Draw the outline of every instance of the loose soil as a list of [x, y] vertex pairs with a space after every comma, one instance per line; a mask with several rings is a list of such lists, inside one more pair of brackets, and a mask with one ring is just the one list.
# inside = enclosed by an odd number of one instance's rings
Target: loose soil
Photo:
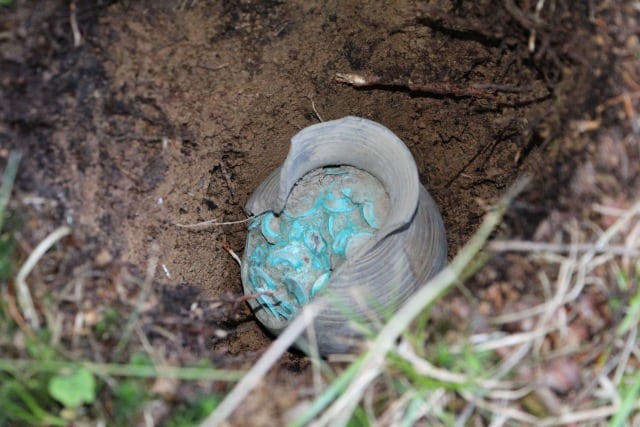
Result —
[[[532, 238], [542, 221], [558, 208], [579, 210], [590, 196], [583, 183], [593, 175], [585, 168], [597, 149], [571, 125], [598, 115], [604, 122], [621, 110], [595, 108], [619, 93], [622, 49], [638, 52], [637, 25], [639, 12], [630, 5], [569, 1], [544, 8], [538, 21], [532, 20], [535, 2], [460, 1], [329, 2], [231, 1], [78, 1], [76, 17], [83, 43], [75, 47], [68, 2], [17, 2], [0, 10], [0, 154], [5, 160], [10, 149], [20, 149], [23, 155], [12, 206], [24, 216], [23, 246], [32, 247], [58, 225], [71, 224], [74, 236], [64, 241], [65, 255], [44, 262], [41, 275], [54, 274], [53, 284], [59, 287], [82, 275], [93, 308], [117, 299], [115, 291], [99, 288], [125, 271], [142, 278], [151, 259], [159, 262], [152, 280], [156, 299], [146, 314], [146, 325], [166, 328], [180, 338], [168, 354], [211, 358], [220, 366], [249, 366], [271, 341], [244, 304], [231, 303], [242, 294], [239, 267], [224, 247], [241, 254], [246, 240], [246, 224], [187, 228], [181, 226], [211, 220], [222, 222], [244, 220], [243, 206], [252, 190], [285, 159], [291, 136], [308, 125], [349, 115], [365, 117], [387, 126], [405, 142], [415, 157], [421, 178], [442, 211], [452, 257], [475, 231], [488, 207], [521, 174], [532, 174], [535, 183], [512, 209], [500, 233], [511, 238]], [[292, 352], [267, 379], [267, 384], [244, 409], [248, 415], [266, 399], [275, 387], [284, 392], [272, 408], [274, 415], [301, 400], [295, 385], [309, 383], [308, 361]], [[493, 97], [421, 92], [381, 85], [357, 89], [334, 81], [336, 72], [374, 72], [385, 79], [468, 87], [483, 84]], [[501, 262], [494, 269], [519, 277], [530, 273], [530, 265]], [[488, 278], [474, 285], [481, 294]]]

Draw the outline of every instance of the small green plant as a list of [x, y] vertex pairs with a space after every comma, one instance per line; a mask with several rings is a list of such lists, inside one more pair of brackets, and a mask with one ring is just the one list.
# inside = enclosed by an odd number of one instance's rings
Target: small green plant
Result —
[[74, 409], [85, 403], [90, 404], [95, 400], [96, 394], [96, 382], [94, 376], [91, 371], [83, 367], [78, 367], [77, 369], [67, 372], [59, 374], [51, 378], [48, 385], [48, 389], [51, 396], [67, 408]]
[[220, 400], [220, 397], [215, 395], [201, 395], [190, 401], [179, 405], [171, 418], [165, 422], [166, 427], [182, 427], [198, 425], [204, 418], [216, 408]]
[[46, 391], [47, 376], [35, 375], [29, 372], [21, 371], [15, 374], [0, 372], [0, 405], [3, 409], [0, 413], [0, 425], [14, 425], [18, 424], [63, 426], [69, 424], [63, 418], [54, 415], [55, 403]]
[[114, 390], [114, 406], [113, 421], [114, 425], [133, 425], [135, 419], [139, 414], [141, 402], [145, 402], [148, 398], [148, 388], [143, 381], [126, 378], [118, 382]]
[[117, 335], [121, 331], [118, 329], [121, 318], [116, 310], [111, 307], [106, 307], [103, 315], [102, 319], [95, 324], [94, 329], [95, 334], [101, 339], [107, 339]]

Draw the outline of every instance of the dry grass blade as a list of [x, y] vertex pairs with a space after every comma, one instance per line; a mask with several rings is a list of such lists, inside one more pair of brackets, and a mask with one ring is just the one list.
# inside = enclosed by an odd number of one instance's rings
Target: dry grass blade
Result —
[[420, 375], [426, 376], [446, 383], [457, 384], [476, 384], [488, 390], [493, 389], [500, 388], [501, 398], [505, 398], [505, 389], [512, 393], [509, 398], [514, 399], [520, 398], [524, 392], [525, 395], [530, 389], [530, 387], [525, 387], [521, 390], [516, 391], [510, 390], [521, 385], [514, 382], [491, 379], [475, 378], [459, 373], [449, 371], [444, 369], [438, 368], [416, 354], [408, 342], [403, 340], [398, 347], [398, 355], [411, 364]]
[[[557, 417], [551, 417], [535, 424], [540, 427], [547, 427], [567, 425], [577, 425], [577, 424], [591, 421], [593, 426], [593, 420], [602, 420], [616, 414], [619, 409], [618, 405], [610, 405], [588, 410], [587, 410], [564, 414]], [[633, 409], [640, 410], [640, 402], [636, 402]]]
[[495, 339], [489, 340], [477, 344], [473, 347], [477, 351], [487, 351], [524, 344], [530, 343], [534, 340], [542, 338], [555, 329], [554, 327], [543, 327], [541, 326], [530, 332], [515, 333], [503, 336]]
[[[595, 254], [604, 254], [610, 257], [617, 256], [640, 256], [640, 250], [626, 246], [609, 245], [610, 241], [636, 214], [640, 213], [640, 203], [636, 203], [630, 210], [620, 212], [620, 217], [612, 226], [608, 228], [596, 242], [590, 243], [551, 244], [536, 242], [514, 241], [496, 241], [488, 243], [488, 248], [495, 251], [509, 251], [541, 253], [541, 252], [568, 253], [575, 254], [571, 259], [562, 259], [561, 270], [558, 280], [561, 290], [578, 269], [583, 279], [588, 270], [592, 270], [602, 263], [594, 263]], [[574, 286], [563, 294], [556, 293], [556, 298], [543, 304], [516, 312], [493, 317], [490, 323], [497, 324], [510, 323], [545, 313], [553, 313], [558, 306], [563, 305], [576, 299], [580, 294], [586, 283], [582, 280], [577, 280]], [[576, 253], [583, 253], [579, 260], [575, 258]], [[602, 261], [608, 261], [607, 257]]]
[[414, 318], [455, 283], [468, 265], [482, 248], [492, 232], [499, 223], [511, 202], [524, 188], [528, 183], [530, 179], [524, 178], [516, 182], [501, 199], [495, 208], [487, 216], [476, 233], [448, 266], [414, 294], [398, 311], [383, 328], [377, 338], [372, 342], [360, 368], [343, 394], [327, 410], [313, 426], [337, 426], [346, 425], [366, 389], [382, 370], [387, 354], [395, 344], [395, 340], [405, 331]]
[[[640, 203], [635, 203], [629, 210], [620, 213], [618, 220], [601, 234], [595, 242], [585, 244], [578, 242], [578, 226], [571, 228], [572, 242], [568, 244], [551, 245], [523, 242], [510, 243], [498, 242], [488, 246], [494, 250], [523, 250], [528, 246], [530, 252], [537, 255], [545, 255], [547, 251], [569, 253], [566, 257], [542, 257], [559, 264], [553, 295], [549, 294], [545, 303], [516, 313], [499, 316], [492, 319], [492, 324], [502, 324], [526, 320], [535, 324], [531, 331], [516, 333], [474, 344], [474, 350], [502, 350], [509, 355], [491, 378], [498, 378], [516, 367], [531, 363], [530, 356], [545, 361], [548, 355], [542, 348], [543, 341], [556, 332], [559, 336], [567, 335], [568, 323], [565, 307], [584, 295], [584, 289], [590, 283], [596, 283], [591, 276], [600, 274], [598, 266], [615, 264], [615, 256], [630, 256], [635, 249], [634, 242], [628, 239], [626, 247], [611, 245], [615, 240], [624, 236], [625, 230], [640, 211]], [[605, 364], [610, 368], [602, 368], [590, 387], [583, 387], [582, 397], [575, 401], [583, 401], [589, 396], [602, 402], [603, 407], [579, 410], [576, 406], [570, 414], [556, 414], [535, 420], [536, 425], [550, 426], [571, 424], [597, 420], [602, 421], [621, 410], [621, 390], [625, 390], [624, 381], [628, 379], [628, 364], [633, 355], [638, 358], [638, 334], [637, 321], [633, 321], [623, 342], [618, 338], [604, 334], [600, 339], [616, 341], [609, 344], [616, 349], [615, 356]], [[504, 416], [520, 422], [532, 422], [529, 416], [508, 406], [508, 402], [500, 401], [491, 391], [480, 397], [470, 394], [463, 394], [464, 398], [471, 401], [479, 407], [493, 413], [497, 417]], [[626, 411], [637, 410], [637, 403], [627, 403]], [[521, 346], [514, 351], [506, 351], [507, 347], [516, 344]], [[546, 276], [540, 276], [541, 281], [551, 288]], [[562, 348], [570, 353], [579, 349]], [[595, 381], [601, 386], [594, 391]]]
[[538, 418], [518, 409], [501, 405], [495, 404], [480, 398], [473, 394], [467, 391], [460, 391], [461, 395], [468, 401], [473, 402], [478, 407], [499, 415], [504, 418], [505, 417], [524, 423], [534, 425], [538, 423]]
[[27, 277], [41, 258], [58, 240], [71, 233], [71, 229], [67, 226], [62, 226], [52, 232], [42, 241], [36, 246], [20, 269], [15, 279], [16, 291], [18, 303], [26, 320], [34, 330], [38, 330], [40, 326], [37, 313], [35, 309], [29, 288], [26, 282]]
[[321, 302], [314, 302], [304, 307], [303, 311], [297, 316], [272, 344], [269, 348], [245, 375], [236, 385], [215, 410], [201, 423], [200, 427], [215, 427], [221, 425], [227, 419], [246, 397], [264, 377], [269, 370], [277, 361], [286, 350], [292, 345], [322, 308]]

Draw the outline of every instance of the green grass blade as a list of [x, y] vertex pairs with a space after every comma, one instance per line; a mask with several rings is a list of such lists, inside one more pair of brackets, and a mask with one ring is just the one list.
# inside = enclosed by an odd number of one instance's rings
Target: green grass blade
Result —
[[612, 427], [622, 427], [626, 425], [629, 420], [629, 418], [637, 403], [640, 398], [640, 371], [635, 374], [633, 384], [624, 392], [624, 396], [619, 409], [610, 421], [609, 426]]
[[18, 169], [18, 167], [21, 157], [21, 153], [17, 151], [11, 151], [7, 161], [7, 165], [5, 169], [0, 187], [0, 231], [2, 228], [5, 211], [9, 201], [10, 196]]
[[59, 426], [65, 426], [68, 424], [66, 421], [47, 412], [39, 405], [36, 398], [22, 385], [17, 382], [12, 382], [10, 388], [22, 401], [30, 412], [28, 412], [16, 405], [14, 405], [15, 415], [21, 418], [25, 421], [29, 420], [39, 424], [43, 424]]
[[56, 373], [63, 369], [72, 369], [78, 366], [83, 366], [95, 374], [104, 375], [143, 378], [154, 378], [158, 377], [173, 378], [184, 380], [195, 380], [216, 381], [235, 382], [243, 376], [244, 372], [228, 370], [220, 370], [209, 368], [143, 365], [125, 364], [110, 364], [82, 362], [28, 360], [17, 360], [0, 358], [0, 371], [15, 372], [27, 369], [33, 372], [43, 372]]

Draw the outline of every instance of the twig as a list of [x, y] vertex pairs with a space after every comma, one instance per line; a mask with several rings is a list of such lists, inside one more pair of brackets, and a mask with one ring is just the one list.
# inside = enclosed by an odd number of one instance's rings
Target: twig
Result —
[[221, 244], [222, 248], [237, 262], [240, 267], [242, 267], [242, 262], [239, 256], [229, 247], [225, 241], [222, 241]]
[[407, 89], [414, 92], [421, 92], [440, 95], [459, 97], [495, 98], [494, 92], [522, 92], [529, 91], [531, 88], [521, 87], [511, 87], [503, 85], [484, 83], [465, 85], [444, 82], [416, 84], [409, 79], [401, 78], [384, 78], [373, 73], [364, 71], [356, 73], [336, 73], [335, 78], [336, 82], [345, 83], [357, 87], [369, 87], [373, 86], [392, 87]]
[[174, 225], [180, 228], [192, 229], [203, 228], [210, 226], [219, 226], [239, 224], [248, 222], [255, 218], [255, 215], [243, 220], [222, 222], [218, 222], [214, 219], [196, 223], [192, 224], [188, 224], [174, 223]]
[[633, 92], [624, 92], [609, 99], [596, 107], [596, 113], [599, 117], [607, 108], [621, 103], [625, 103], [626, 99], [635, 99], [640, 98], [640, 91], [635, 91]]
[[75, 1], [70, 2], [70, 22], [73, 35], [74, 43], [74, 47], [79, 47], [82, 43], [82, 36], [79, 30], [79, 27], [77, 21], [77, 6]]
[[544, 337], [549, 333], [556, 329], [555, 327], [539, 327], [529, 332], [509, 334], [502, 337], [482, 342], [474, 346], [474, 350], [479, 352], [492, 350], [529, 343], [535, 339]]
[[304, 307], [302, 313], [295, 318], [262, 356], [236, 385], [233, 389], [218, 406], [202, 423], [199, 427], [213, 427], [221, 425], [227, 419], [246, 397], [264, 377], [269, 370], [289, 347], [293, 344], [303, 331], [307, 328], [309, 320], [314, 318], [322, 308], [322, 303], [318, 300]]
[[[260, 296], [272, 296], [275, 294], [271, 291], [262, 291], [260, 292], [256, 292], [243, 295], [237, 297], [231, 302], [235, 305], [236, 305], [251, 299], [257, 298]], [[220, 299], [215, 299], [224, 302], [229, 302], [224, 300]]]
[[27, 277], [41, 258], [58, 240], [71, 233], [71, 229], [67, 226], [63, 226], [56, 229], [52, 232], [36, 246], [20, 269], [15, 279], [17, 299], [18, 303], [26, 321], [30, 324], [31, 328], [35, 330], [39, 329], [39, 322], [37, 313], [35, 309], [29, 288], [26, 282]]
[[215, 66], [211, 66], [200, 64], [196, 64], [196, 67], [199, 68], [209, 71], [217, 71], [228, 67], [230, 65], [227, 63], [226, 63], [219, 65]]
[[516, 182], [501, 199], [495, 209], [487, 214], [479, 229], [448, 266], [439, 273], [420, 289], [401, 307], [380, 332], [376, 339], [372, 342], [360, 366], [349, 385], [343, 393], [327, 410], [321, 418], [315, 425], [319, 426], [338, 425], [346, 425], [364, 392], [373, 380], [380, 374], [387, 354], [395, 344], [396, 339], [407, 329], [414, 318], [418, 315], [430, 304], [454, 285], [467, 266], [481, 249], [492, 232], [499, 223], [511, 202], [524, 188], [529, 182], [529, 178], [523, 178]]
[[312, 108], [317, 117], [320, 122], [324, 122], [324, 120], [321, 116], [317, 109], [312, 95], [308, 95], [310, 96], [308, 97], [311, 103]]

